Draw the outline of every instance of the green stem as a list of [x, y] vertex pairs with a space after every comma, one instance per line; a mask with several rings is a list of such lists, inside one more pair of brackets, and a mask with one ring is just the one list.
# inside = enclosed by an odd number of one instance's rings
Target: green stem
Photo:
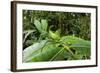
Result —
[[51, 58], [50, 61], [54, 60], [64, 49], [65, 48], [62, 49]]
[[70, 49], [69, 47], [63, 44], [62, 45], [66, 50], [70, 52], [73, 57], [73, 58], [77, 59], [74, 54]]

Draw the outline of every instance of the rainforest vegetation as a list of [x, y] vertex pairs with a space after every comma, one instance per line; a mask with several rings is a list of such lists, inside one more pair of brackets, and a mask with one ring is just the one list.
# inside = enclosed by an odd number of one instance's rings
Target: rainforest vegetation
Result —
[[33, 62], [50, 61], [59, 61], [76, 60], [83, 60], [90, 59], [91, 57], [91, 29], [90, 27], [91, 21], [90, 19], [91, 15], [90, 13], [86, 13], [68, 12], [64, 12], [50, 11], [32, 10], [23, 10], [23, 62]]

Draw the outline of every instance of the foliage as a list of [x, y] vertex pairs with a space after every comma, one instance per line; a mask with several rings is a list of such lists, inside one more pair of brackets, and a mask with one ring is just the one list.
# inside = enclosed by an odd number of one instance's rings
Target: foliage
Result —
[[[23, 43], [24, 48], [23, 53], [23, 62], [35, 62], [48, 61], [71, 60], [75, 60], [90, 59], [91, 52], [90, 51], [91, 46], [90, 37], [87, 37], [89, 36], [85, 34], [89, 33], [90, 34], [90, 28], [89, 26], [90, 22], [89, 17], [90, 15], [86, 13], [72, 13], [58, 12], [40, 11], [33, 11], [25, 10], [23, 11], [24, 15], [23, 14], [24, 21], [23, 19], [24, 24], [23, 25], [24, 29], [23, 31], [25, 32], [27, 29], [27, 33], [24, 33], [22, 34], [24, 35], [23, 40], [26, 40]], [[27, 41], [31, 41], [31, 44], [26, 45], [27, 43]], [[86, 29], [88, 31], [87, 33], [82, 29]], [[52, 22], [52, 18], [54, 19]], [[89, 20], [84, 20], [87, 19]], [[75, 21], [74, 19], [75, 17]], [[68, 23], [67, 21], [68, 19]], [[89, 29], [87, 29], [88, 27]], [[78, 20], [80, 21], [77, 21]]]
[[48, 24], [53, 31], [57, 30], [59, 27], [61, 30], [61, 35], [74, 35], [81, 38], [88, 40], [92, 39], [90, 37], [91, 32], [90, 29], [91, 31], [90, 24], [90, 18], [91, 14], [89, 13], [84, 13], [68, 12], [64, 12], [48, 11], [41, 11], [35, 10], [37, 11], [33, 10], [23, 10], [23, 19], [24, 17], [23, 22], [24, 23], [23, 25], [24, 29], [23, 27], [24, 30], [32, 29], [30, 30], [35, 29], [34, 24], [34, 19], [36, 19], [40, 21], [42, 20], [40, 19], [46, 19], [48, 22]]

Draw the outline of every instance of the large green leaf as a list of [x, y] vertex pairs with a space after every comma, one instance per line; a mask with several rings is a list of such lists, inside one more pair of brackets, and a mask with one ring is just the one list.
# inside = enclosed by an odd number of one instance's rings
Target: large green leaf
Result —
[[68, 47], [73, 48], [90, 48], [90, 45], [87, 45], [86, 43], [86, 45], [82, 43], [80, 44], [81, 43], [77, 44], [72, 44]]
[[42, 27], [42, 25], [39, 20], [34, 19], [34, 24], [37, 29], [40, 33], [43, 32]]
[[47, 20], [43, 19], [41, 21], [42, 26], [42, 30], [46, 32], [47, 30], [48, 25]]
[[[64, 36], [66, 37], [62, 37], [60, 41], [58, 42], [60, 43], [56, 43], [55, 41], [55, 44], [52, 40], [52, 42], [48, 41], [47, 43], [47, 40], [43, 40], [39, 43], [35, 43], [35, 44], [29, 47], [24, 50], [23, 55], [24, 57], [23, 62], [37, 62], [46, 61], [50, 61], [57, 60], [55, 61], [61, 60], [59, 61], [64, 60], [74, 60], [83, 59], [84, 55], [86, 57], [85, 59], [89, 58], [90, 56], [90, 50], [91, 46], [90, 45], [90, 41], [88, 41], [72, 36]], [[70, 48], [68, 48], [69, 50], [63, 48], [67, 48], [62, 46], [67, 46]], [[72, 53], [70, 53], [70, 51], [73, 52], [73, 56]], [[74, 52], [72, 51], [75, 50]]]
[[32, 52], [33, 54], [35, 50], [36, 52], [39, 48], [40, 49], [46, 44], [47, 40], [42, 40], [41, 42], [37, 43], [34, 44], [24, 49], [23, 54], [23, 62], [27, 60], [27, 58], [29, 58], [32, 54]]
[[66, 36], [62, 37], [60, 41], [65, 44], [69, 45], [70, 48], [75, 50], [76, 53], [78, 53], [77, 56], [81, 56], [79, 55], [84, 56], [88, 56], [89, 58], [91, 51], [91, 42], [89, 41], [87, 41], [83, 39], [77, 37], [71, 36]]
[[41, 19], [41, 23], [39, 20], [35, 19], [34, 22], [35, 27], [37, 28], [40, 33], [44, 33], [48, 31], [47, 30], [48, 24], [46, 19]]
[[[76, 52], [82, 56], [87, 56], [88, 58], [91, 54], [91, 46], [90, 45], [86, 45], [82, 44], [84, 45], [80, 44], [74, 44], [69, 47], [72, 48], [76, 51]], [[88, 41], [88, 43], [89, 43], [89, 42]]]
[[[80, 46], [81, 45], [81, 46], [91, 46], [91, 44], [90, 41], [87, 41], [83, 39], [74, 36], [65, 36], [61, 38], [60, 42], [65, 43], [65, 44], [73, 45], [73, 44], [77, 44], [77, 46]], [[79, 44], [81, 44], [79, 45]], [[75, 45], [76, 46], [76, 45]]]
[[57, 45], [51, 43], [47, 43], [47, 45], [46, 46], [41, 49], [43, 50], [40, 49], [36, 51], [35, 51], [23, 62], [34, 62], [45, 61], [49, 61], [62, 49], [55, 46]]

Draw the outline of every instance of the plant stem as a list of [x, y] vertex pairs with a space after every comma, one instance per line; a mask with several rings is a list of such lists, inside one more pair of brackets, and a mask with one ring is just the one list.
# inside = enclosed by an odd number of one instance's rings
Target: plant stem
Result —
[[73, 58], [77, 59], [74, 54], [70, 49], [69, 47], [63, 44], [62, 45], [66, 50], [70, 52], [73, 57]]
[[65, 49], [63, 48], [51, 58], [50, 61], [54, 60], [57, 56], [58, 55]]

